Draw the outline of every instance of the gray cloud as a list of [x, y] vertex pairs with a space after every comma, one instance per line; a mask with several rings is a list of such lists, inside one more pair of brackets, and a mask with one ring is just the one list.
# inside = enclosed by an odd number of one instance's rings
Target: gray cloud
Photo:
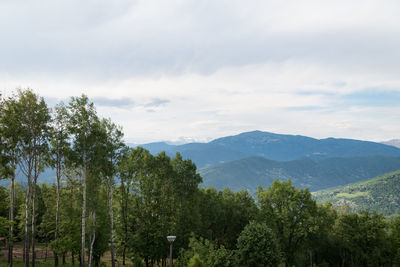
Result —
[[[399, 28], [394, 24], [400, 24], [400, 19], [393, 18], [392, 11], [400, 9], [397, 1], [372, 1], [370, 9], [363, 13], [356, 2], [351, 5], [346, 1], [339, 1], [329, 10], [314, 1], [306, 1], [301, 5], [293, 1], [276, 4], [269, 2], [249, 1], [244, 5], [239, 1], [226, 4], [220, 2], [174, 1], [163, 3], [148, 1], [132, 1], [122, 0], [97, 2], [72, 0], [62, 4], [47, 0], [39, 8], [37, 4], [23, 1], [3, 1], [0, 5], [0, 30], [4, 41], [0, 45], [0, 71], [12, 74], [52, 73], [81, 75], [98, 78], [121, 77], [160, 74], [179, 74], [190, 72], [209, 74], [226, 67], [290, 60], [307, 60], [356, 68], [361, 67], [400, 68], [400, 54], [394, 52], [400, 45]], [[297, 5], [300, 11], [291, 17], [276, 18], [276, 14], [289, 15]], [[341, 20], [336, 22], [331, 17], [336, 15]]]
[[167, 99], [153, 98], [151, 101], [145, 104], [144, 103], [144, 107], [149, 108], [153, 108], [163, 106], [169, 103], [171, 101]]
[[136, 104], [131, 99], [127, 98], [123, 98], [115, 99], [104, 97], [95, 97], [90, 99], [97, 105], [100, 106], [114, 107], [121, 108], [130, 108], [134, 106]]
[[[172, 139], [178, 136], [189, 136], [201, 139], [256, 129], [323, 136], [327, 135], [384, 139], [397, 138], [399, 131], [398, 102], [400, 58], [400, 18], [395, 11], [400, 9], [400, 2], [395, 0], [345, 1], [296, 0], [278, 1], [212, 1], [180, 0], [158, 1], [113, 0], [63, 1], [43, 0], [39, 6], [35, 1], [21, 1], [3, 0], [0, 4], [0, 30], [3, 40], [0, 44], [0, 89], [22, 85], [35, 87], [54, 104], [56, 100], [83, 93], [99, 97], [91, 99], [101, 110], [123, 125], [128, 136], [146, 140]], [[381, 94], [382, 90], [366, 90], [377, 85], [381, 87], [392, 88], [391, 93]], [[352, 126], [362, 129], [362, 133], [350, 130]], [[124, 109], [110, 109], [101, 107], [116, 107]]]

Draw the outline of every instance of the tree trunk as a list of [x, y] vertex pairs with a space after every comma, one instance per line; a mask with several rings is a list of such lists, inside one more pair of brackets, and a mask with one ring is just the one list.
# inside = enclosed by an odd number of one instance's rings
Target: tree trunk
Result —
[[110, 196], [109, 197], [109, 203], [110, 221], [110, 247], [111, 255], [112, 267], [115, 267], [114, 248], [114, 244], [113, 225], [113, 193], [112, 178], [110, 179], [109, 192]]
[[31, 223], [32, 221], [31, 228], [31, 241], [32, 259], [32, 267], [35, 267], [35, 261], [36, 257], [35, 248], [35, 235], [36, 219], [35, 214], [36, 216], [36, 177], [32, 185], [32, 210]]
[[86, 156], [84, 153], [83, 161], [84, 159], [83, 174], [83, 193], [82, 212], [82, 220], [81, 224], [82, 228], [81, 237], [81, 267], [85, 267], [85, 235], [86, 231], [85, 227], [86, 215], [86, 181], [87, 177], [86, 162]]
[[[14, 236], [13, 238], [14, 224], [14, 204], [15, 194], [14, 190], [15, 184], [14, 179], [15, 181], [15, 172], [13, 172], [11, 179], [10, 198], [9, 218], [10, 222], [9, 234], [8, 247], [8, 259], [9, 267], [13, 267], [13, 242]], [[13, 165], [12, 168], [14, 168]]]
[[89, 259], [88, 267], [91, 267], [92, 265], [93, 251], [93, 247], [95, 240], [96, 235], [95, 222], [96, 218], [96, 214], [97, 213], [93, 212], [93, 217], [92, 215], [93, 223], [93, 231], [90, 236]]
[[28, 176], [28, 185], [26, 197], [25, 216], [25, 223], [24, 242], [24, 252], [25, 266], [28, 267], [29, 267], [29, 250], [30, 252], [29, 245], [29, 228], [30, 210], [31, 190], [31, 178], [29, 174]]
[[124, 228], [124, 233], [123, 252], [123, 265], [127, 264], [126, 263], [126, 249], [127, 245], [128, 227], [128, 220], [127, 216], [128, 212], [128, 207], [129, 185], [127, 182], [126, 187], [127, 187], [126, 190], [123, 182], [122, 180], [121, 182], [121, 190], [122, 204], [121, 202], [122, 209], [122, 213]]
[[126, 247], [124, 244], [123, 252], [123, 256], [122, 254], [123, 258], [123, 262], [122, 265], [125, 265], [126, 251]]
[[[57, 242], [59, 236], [58, 232], [59, 226], [59, 222], [60, 216], [59, 218], [60, 210], [60, 185], [61, 171], [60, 156], [58, 153], [57, 157], [56, 176], [57, 181], [56, 192], [56, 216], [55, 235], [55, 241]], [[56, 252], [54, 252], [54, 266], [57, 267], [58, 267], [58, 256]]]

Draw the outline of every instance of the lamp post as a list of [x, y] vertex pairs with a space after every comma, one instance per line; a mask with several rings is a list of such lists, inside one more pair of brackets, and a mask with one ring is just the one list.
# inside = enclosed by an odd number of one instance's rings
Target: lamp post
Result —
[[167, 236], [167, 238], [170, 243], [170, 253], [169, 262], [169, 266], [172, 267], [172, 244], [176, 238], [176, 236]]

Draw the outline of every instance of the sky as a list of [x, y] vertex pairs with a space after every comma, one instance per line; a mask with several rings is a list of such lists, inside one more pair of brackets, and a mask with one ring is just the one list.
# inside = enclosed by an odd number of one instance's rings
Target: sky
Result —
[[244, 1], [152, 0], [74, 0], [62, 1], [1, 0], [0, 6], [0, 91], [3, 96], [10, 96], [18, 88], [30, 88], [45, 98], [50, 107], [61, 101], [68, 102], [70, 97], [85, 94], [95, 103], [99, 116], [110, 118], [123, 127], [126, 141], [133, 143], [143, 143], [167, 140], [176, 142], [207, 141], [220, 137], [256, 130], [278, 133], [303, 135], [319, 138], [331, 137], [381, 141], [400, 138], [400, 1], [340, 0], [248, 0]]

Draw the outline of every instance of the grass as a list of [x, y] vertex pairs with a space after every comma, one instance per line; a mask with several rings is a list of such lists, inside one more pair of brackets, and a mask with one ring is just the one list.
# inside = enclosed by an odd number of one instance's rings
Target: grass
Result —
[[[48, 258], [47, 260], [41, 259], [37, 259], [35, 262], [36, 266], [39, 267], [52, 267], [54, 266], [54, 262], [52, 258]], [[25, 265], [25, 263], [21, 260], [23, 259], [14, 259], [13, 266], [18, 267], [24, 267]], [[10, 265], [7, 263], [7, 259], [3, 257], [1, 257], [0, 260], [0, 267], [7, 267]], [[60, 264], [60, 266], [66, 267], [70, 267], [74, 266], [70, 263], [66, 262], [68, 263], [64, 265]], [[76, 262], [75, 266], [78, 267], [79, 264], [77, 263]]]
[[[46, 255], [46, 248], [45, 244], [37, 244], [36, 249], [36, 255], [37, 257], [35, 262], [37, 267], [49, 267], [54, 266], [54, 259], [52, 251], [49, 249], [47, 249], [47, 258]], [[17, 267], [24, 267], [25, 264], [22, 259], [22, 247], [23, 247], [22, 243], [15, 243], [14, 246], [14, 256], [13, 265]], [[75, 265], [72, 264], [71, 256], [67, 254], [66, 260], [66, 264], [62, 265], [62, 257], [59, 258], [59, 266], [62, 267], [74, 267], [72, 266], [78, 267], [80, 266], [79, 261], [79, 257], [75, 257]], [[8, 267], [9, 265], [7, 261], [7, 252], [8, 254], [7, 248], [2, 248], [0, 245], [0, 267]], [[111, 255], [108, 250], [101, 258], [101, 266], [111, 266]], [[122, 266], [122, 259], [121, 255], [116, 257], [117, 263], [117, 267], [118, 265]], [[128, 257], [126, 260], [126, 266], [133, 266], [131, 261]]]
[[368, 196], [370, 194], [367, 192], [362, 192], [358, 191], [360, 192], [349, 193], [341, 192], [343, 193], [339, 193], [335, 196], [338, 197], [343, 197], [348, 199], [360, 197], [364, 196]]

